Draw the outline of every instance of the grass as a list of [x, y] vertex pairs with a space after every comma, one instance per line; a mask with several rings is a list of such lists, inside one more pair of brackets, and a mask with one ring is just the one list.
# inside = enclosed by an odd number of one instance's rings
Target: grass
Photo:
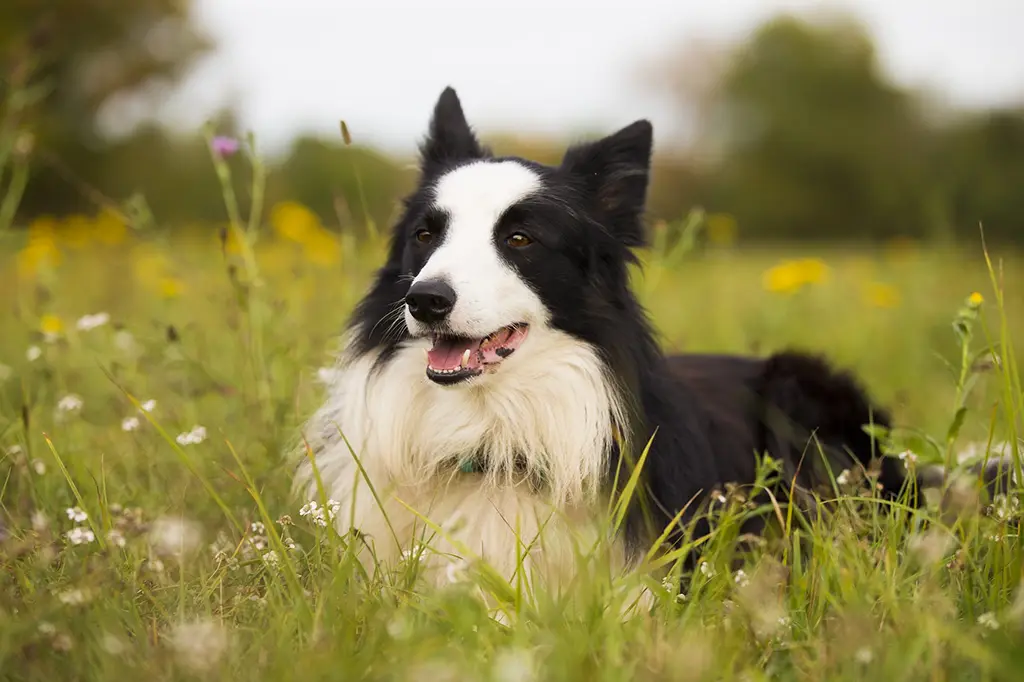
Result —
[[[632, 680], [1011, 680], [1023, 664], [1024, 605], [1017, 497], [989, 504], [966, 486], [954, 490], [951, 508], [912, 520], [882, 516], [851, 474], [843, 484], [849, 494], [829, 521], [782, 517], [783, 535], [765, 542], [742, 573], [728, 570], [735, 523], [744, 501], [732, 495], [684, 599], [651, 584], [658, 598], [654, 611], [627, 620], [618, 617], [618, 585], [596, 563], [565, 600], [502, 588], [475, 570], [441, 591], [418, 584], [416, 556], [380, 575], [366, 577], [338, 537], [290, 494], [290, 468], [282, 456], [321, 397], [316, 370], [329, 364], [332, 341], [384, 252], [381, 242], [331, 241], [314, 225], [291, 223], [269, 236], [236, 219], [224, 251], [211, 231], [124, 235], [101, 220], [77, 222], [78, 239], [37, 224], [35, 248], [12, 236], [0, 249], [0, 452], [4, 453], [0, 476], [0, 674], [10, 680], [103, 679]], [[678, 254], [658, 241], [636, 283], [669, 349], [764, 352], [792, 345], [819, 350], [860, 373], [873, 395], [891, 406], [919, 460], [940, 460], [974, 443], [1015, 438], [1022, 413], [1013, 342], [1021, 337], [1020, 257], [987, 265], [981, 251], [813, 252], [718, 247]], [[810, 282], [791, 294], [764, 290], [765, 271], [796, 254], [822, 259], [783, 266]], [[507, 611], [499, 623], [475, 597], [478, 589], [504, 594]], [[974, 362], [989, 344], [996, 346], [1000, 363]], [[24, 254], [61, 252], [56, 268]], [[100, 312], [109, 314], [80, 329], [75, 322]], [[964, 301], [975, 290], [987, 300], [979, 307]]]

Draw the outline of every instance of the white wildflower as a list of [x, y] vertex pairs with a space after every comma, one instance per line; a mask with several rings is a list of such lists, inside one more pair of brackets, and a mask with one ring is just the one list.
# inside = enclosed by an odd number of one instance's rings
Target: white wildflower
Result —
[[40, 634], [47, 636], [51, 636], [56, 634], [56, 627], [51, 623], [47, 621], [41, 621], [37, 627]]
[[495, 658], [493, 665], [493, 679], [499, 682], [529, 682], [536, 678], [536, 668], [533, 654], [527, 649], [519, 648], [515, 649], [507, 649], [499, 653]]
[[865, 646], [860, 648], [855, 652], [854, 657], [855, 661], [863, 665], [869, 665], [874, 659], [873, 651], [868, 647]]
[[742, 587], [746, 587], [750, 583], [749, 578], [743, 569], [738, 569], [734, 575], [734, 581], [738, 586]]
[[229, 644], [228, 632], [220, 622], [208, 619], [176, 623], [168, 634], [167, 642], [178, 658], [179, 663], [195, 672], [201, 672], [216, 666], [225, 654]]
[[415, 558], [422, 562], [426, 561], [426, 556], [425, 547], [417, 544], [411, 548], [404, 550], [401, 555], [403, 562]]
[[120, 530], [116, 529], [111, 529], [107, 535], [107, 540], [112, 545], [121, 548], [125, 547], [126, 543], [126, 538]]
[[265, 534], [265, 525], [261, 522], [255, 521], [250, 524], [250, 530], [255, 534], [261, 535]]
[[21, 446], [17, 444], [15, 444], [8, 447], [6, 451], [7, 455], [14, 457], [23, 454], [23, 450]]
[[76, 527], [66, 533], [66, 536], [69, 542], [73, 545], [78, 545], [92, 543], [95, 539], [95, 535], [91, 529], [84, 527]]
[[994, 613], [992, 612], [987, 612], [980, 615], [977, 619], [977, 623], [982, 626], [992, 630], [995, 630], [999, 628], [999, 623]]
[[994, 499], [992, 507], [996, 517], [1000, 520], [1007, 520], [1017, 515], [1019, 511], [1020, 503], [1018, 498], [1014, 496], [1008, 496], [1004, 494], [997, 494]]
[[46, 513], [41, 510], [37, 509], [31, 513], [31, 523], [33, 530], [40, 533], [47, 529], [49, 525], [49, 520]]
[[134, 336], [128, 330], [118, 330], [114, 336], [114, 344], [117, 349], [127, 353], [133, 351], [136, 345]]
[[0, 383], [5, 382], [13, 376], [13, 372], [12, 368], [7, 365], [0, 363]]
[[46, 464], [41, 460], [35, 457], [31, 463], [33, 470], [37, 475], [41, 475], [45, 474], [46, 470]]
[[917, 462], [918, 458], [916, 454], [910, 450], [906, 450], [898, 454], [898, 458], [908, 465], [914, 464]]
[[262, 555], [262, 558], [265, 563], [272, 566], [278, 566], [280, 558], [278, 554], [275, 550], [269, 550]]
[[179, 434], [176, 438], [176, 442], [180, 445], [193, 445], [201, 443], [206, 439], [207, 435], [205, 427], [197, 425], [190, 431]]
[[113, 656], [119, 656], [124, 654], [128, 650], [128, 645], [120, 638], [109, 632], [104, 632], [101, 638], [101, 646], [107, 653]]
[[315, 524], [322, 527], [326, 527], [329, 522], [332, 522], [340, 509], [340, 503], [333, 499], [328, 499], [326, 507], [322, 507], [315, 501], [311, 501], [302, 507], [299, 512], [300, 516], [309, 518]]
[[706, 561], [701, 561], [699, 567], [701, 574], [708, 578], [714, 577], [716, 573], [714, 567]]
[[144, 412], [151, 412], [155, 409], [157, 402], [153, 399], [149, 399], [140, 403], [140, 409]]
[[42, 355], [42, 349], [38, 346], [34, 345], [29, 347], [26, 351], [26, 357], [29, 362], [34, 362], [39, 359]]
[[68, 508], [64, 511], [69, 519], [78, 523], [85, 522], [88, 518], [87, 512], [76, 506], [71, 508]]
[[110, 322], [110, 317], [108, 313], [104, 312], [86, 315], [78, 319], [76, 323], [76, 328], [80, 331], [89, 331], [105, 325]]
[[64, 591], [57, 595], [61, 602], [67, 605], [81, 605], [92, 599], [92, 592], [88, 590], [84, 590], [77, 588], [73, 588]]
[[157, 554], [164, 557], [172, 557], [179, 559], [183, 556], [192, 552], [199, 545], [201, 533], [197, 524], [189, 520], [172, 517], [161, 517], [154, 521], [149, 532], [150, 543]]
[[121, 425], [122, 430], [126, 432], [134, 431], [138, 429], [140, 425], [140, 420], [136, 417], [129, 417], [122, 420]]
[[849, 484], [850, 480], [850, 473], [848, 469], [844, 469], [836, 478], [836, 483], [840, 486], [845, 486]]
[[59, 411], [64, 412], [76, 412], [81, 409], [84, 404], [80, 396], [73, 394], [69, 394], [60, 399], [57, 406]]

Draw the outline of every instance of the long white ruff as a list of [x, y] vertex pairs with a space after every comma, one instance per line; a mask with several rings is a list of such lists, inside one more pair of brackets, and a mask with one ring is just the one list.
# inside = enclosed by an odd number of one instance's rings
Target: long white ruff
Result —
[[[324, 405], [309, 419], [304, 432], [327, 497], [339, 502], [335, 523], [340, 534], [355, 528], [366, 537], [360, 560], [372, 571], [376, 563], [387, 564], [419, 544], [431, 547], [421, 555], [427, 577], [438, 585], [450, 580], [452, 563], [481, 558], [511, 581], [521, 564], [533, 584], [555, 586], [576, 575], [578, 556], [592, 553], [604, 534], [607, 502], [599, 493], [609, 470], [608, 453], [613, 441], [613, 423], [624, 434], [623, 406], [615, 384], [593, 348], [557, 330], [538, 326], [531, 329], [528, 345], [505, 360], [498, 371], [453, 388], [436, 385], [425, 377], [425, 340], [412, 340], [377, 367], [378, 353], [356, 355], [348, 345], [339, 357]], [[295, 483], [310, 501], [322, 499], [305, 448]], [[462, 473], [453, 462], [474, 453], [483, 461], [483, 473]], [[611, 539], [612, 561], [623, 566], [622, 544]], [[539, 489], [530, 485], [530, 476], [542, 476], [545, 485]], [[424, 522], [420, 515], [442, 529], [443, 535]], [[360, 472], [353, 451], [366, 474]]]

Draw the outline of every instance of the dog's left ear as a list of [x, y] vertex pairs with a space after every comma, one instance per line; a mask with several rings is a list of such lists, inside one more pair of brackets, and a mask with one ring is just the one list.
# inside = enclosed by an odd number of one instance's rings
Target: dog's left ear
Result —
[[645, 242], [641, 218], [645, 207], [653, 140], [652, 124], [646, 120], [639, 120], [600, 140], [572, 147], [566, 152], [561, 165], [561, 170], [572, 175], [581, 183], [596, 209], [627, 247], [642, 246]]
[[481, 146], [466, 119], [459, 99], [454, 89], [449, 86], [441, 94], [437, 102], [430, 122], [428, 135], [420, 148], [422, 164], [424, 169], [453, 162], [482, 158], [487, 155], [487, 150]]

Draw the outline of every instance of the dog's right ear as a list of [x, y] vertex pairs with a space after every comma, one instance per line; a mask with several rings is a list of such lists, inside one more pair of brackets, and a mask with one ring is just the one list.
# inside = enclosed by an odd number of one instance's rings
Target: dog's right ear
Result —
[[420, 146], [420, 152], [423, 169], [455, 162], [483, 158], [489, 153], [481, 146], [466, 120], [461, 104], [454, 89], [449, 86], [441, 94], [435, 106], [427, 138]]

